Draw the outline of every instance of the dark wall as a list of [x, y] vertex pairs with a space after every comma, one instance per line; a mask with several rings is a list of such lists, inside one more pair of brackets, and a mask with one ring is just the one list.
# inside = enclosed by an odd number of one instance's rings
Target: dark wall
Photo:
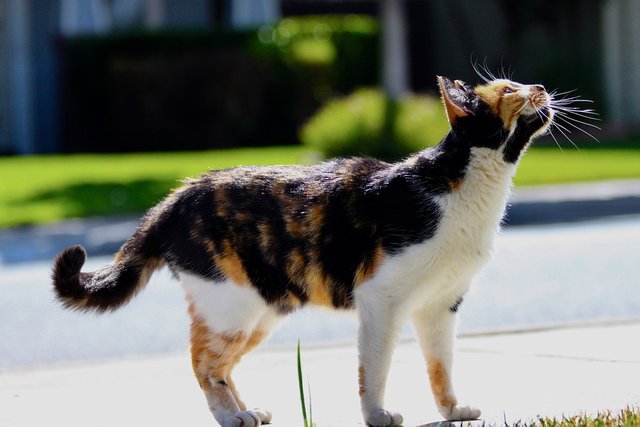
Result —
[[227, 147], [238, 145], [289, 144], [296, 134], [291, 131], [294, 113], [289, 109], [291, 92], [283, 89], [279, 96], [280, 103], [272, 104], [276, 97], [275, 92], [284, 84], [275, 71], [245, 48], [246, 35], [239, 34], [220, 41], [203, 36], [193, 36], [189, 40], [171, 37], [135, 36], [101, 40], [73, 40], [65, 45], [63, 116], [64, 152], [146, 151]]
[[[228, 30], [124, 34], [105, 37], [75, 38], [61, 41], [62, 71], [62, 130], [63, 152], [143, 151], [218, 148], [236, 146], [297, 144], [297, 130], [328, 97], [349, 93], [359, 85], [376, 85], [378, 77], [378, 25], [332, 18], [304, 18], [286, 28], [276, 27], [259, 30], [233, 31]], [[320, 39], [314, 33], [319, 22], [326, 31]]]
[[[410, 38], [412, 84], [415, 91], [435, 90], [435, 75], [441, 74], [472, 82], [479, 81], [471, 66], [473, 62], [486, 62], [491, 70], [497, 74], [502, 70], [514, 79], [525, 83], [542, 82], [549, 89], [558, 88], [562, 91], [576, 89], [583, 96], [598, 101], [602, 99], [602, 86], [600, 10], [601, 2], [597, 0], [535, 0], [523, 1], [501, 0], [434, 0], [409, 2]], [[596, 108], [603, 110], [603, 104], [597, 101]]]

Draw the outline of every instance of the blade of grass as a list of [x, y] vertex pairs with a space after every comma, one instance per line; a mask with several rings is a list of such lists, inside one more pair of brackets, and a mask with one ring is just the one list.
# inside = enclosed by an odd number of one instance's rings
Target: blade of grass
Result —
[[301, 405], [304, 424], [304, 427], [311, 427], [308, 422], [306, 408], [304, 391], [302, 375], [301, 356], [300, 347], [300, 342], [298, 339], [297, 348], [297, 366], [299, 389], [300, 399]]
[[312, 404], [311, 395], [310, 384], [308, 378], [307, 379], [308, 396], [309, 404], [309, 425], [310, 427], [314, 427], [315, 426], [313, 421]]

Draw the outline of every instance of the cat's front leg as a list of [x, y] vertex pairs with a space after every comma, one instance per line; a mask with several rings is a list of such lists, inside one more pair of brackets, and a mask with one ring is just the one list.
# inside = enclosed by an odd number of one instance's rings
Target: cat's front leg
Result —
[[359, 352], [359, 391], [363, 416], [367, 425], [376, 427], [401, 426], [403, 421], [402, 416], [398, 413], [390, 411], [384, 409], [384, 396], [389, 368], [399, 329], [401, 319], [391, 306], [382, 299], [367, 295], [357, 300], [357, 305], [359, 320], [358, 348]]
[[478, 419], [481, 413], [479, 409], [459, 404], [452, 386], [452, 376], [453, 350], [455, 335], [456, 310], [460, 300], [449, 305], [445, 304], [429, 304], [413, 313], [413, 321], [425, 359], [432, 391], [439, 411], [446, 420], [454, 420], [458, 421]]

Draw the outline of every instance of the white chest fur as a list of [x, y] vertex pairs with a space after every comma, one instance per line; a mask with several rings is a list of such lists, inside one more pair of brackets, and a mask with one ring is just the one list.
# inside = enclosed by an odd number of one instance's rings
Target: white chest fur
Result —
[[473, 148], [463, 183], [458, 189], [437, 198], [442, 214], [435, 236], [425, 242], [408, 248], [401, 253], [386, 260], [381, 266], [377, 274], [368, 282], [361, 285], [356, 291], [356, 295], [361, 292], [374, 292], [404, 300], [409, 305], [420, 305], [427, 299], [454, 300], [466, 292], [472, 278], [489, 257], [508, 198], [515, 166], [504, 162], [502, 152], [484, 148]]

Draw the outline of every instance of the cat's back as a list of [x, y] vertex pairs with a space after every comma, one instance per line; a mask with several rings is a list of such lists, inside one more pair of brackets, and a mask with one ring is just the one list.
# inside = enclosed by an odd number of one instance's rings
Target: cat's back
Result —
[[353, 158], [341, 158], [313, 165], [246, 166], [241, 166], [225, 169], [210, 171], [193, 180], [188, 180], [186, 184], [197, 185], [203, 187], [210, 186], [213, 190], [232, 189], [240, 191], [273, 189], [282, 192], [306, 191], [312, 194], [314, 188], [320, 187], [325, 191], [336, 190], [353, 185], [363, 184], [374, 174], [389, 168], [390, 164], [379, 160], [368, 158], [355, 157]]

